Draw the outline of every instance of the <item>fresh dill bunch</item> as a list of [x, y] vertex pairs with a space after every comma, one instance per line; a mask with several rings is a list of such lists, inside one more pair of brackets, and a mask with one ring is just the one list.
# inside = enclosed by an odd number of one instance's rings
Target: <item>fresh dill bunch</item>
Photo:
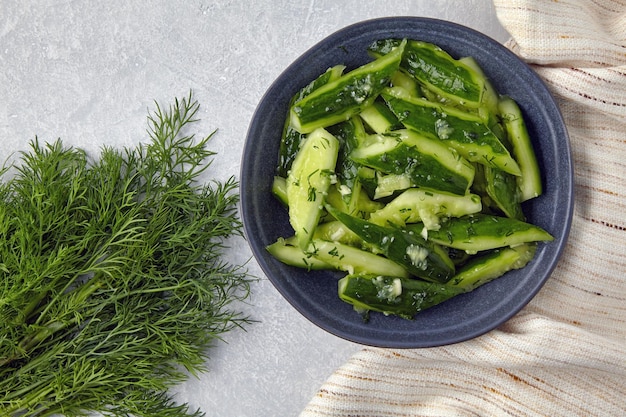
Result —
[[241, 223], [237, 216], [238, 184], [234, 177], [222, 182], [201, 183], [200, 178], [215, 154], [205, 148], [213, 133], [199, 140], [187, 131], [196, 120], [199, 105], [190, 95], [164, 109], [158, 106], [148, 117], [148, 143], [121, 150], [104, 147], [97, 159], [90, 159], [83, 150], [64, 146], [60, 140], [42, 145], [36, 138], [15, 166], [15, 174], [0, 184], [0, 376], [0, 415], [9, 417], [62, 415], [75, 416], [96, 412], [109, 416], [153, 416], [164, 417], [199, 416], [203, 413], [175, 403], [167, 392], [170, 387], [206, 370], [207, 350], [226, 332], [251, 322], [232, 303], [248, 299], [251, 279], [242, 265], [232, 265], [223, 260], [227, 237], [242, 235]]

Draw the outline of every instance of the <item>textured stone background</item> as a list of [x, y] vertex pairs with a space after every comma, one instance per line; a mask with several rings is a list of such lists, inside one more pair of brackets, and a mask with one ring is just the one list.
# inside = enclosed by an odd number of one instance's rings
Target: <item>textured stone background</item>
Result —
[[[503, 42], [508, 36], [498, 22], [490, 0], [337, 1], [315, 0], [300, 2], [281, 0], [231, 1], [152, 0], [76, 1], [45, 0], [37, 1], [0, 0], [0, 161], [25, 148], [36, 135], [42, 141], [62, 138], [65, 143], [96, 153], [103, 145], [131, 146], [146, 139], [146, 115], [156, 101], [164, 106], [192, 91], [201, 104], [199, 130], [206, 134], [218, 128], [210, 147], [219, 154], [209, 174], [220, 180], [238, 174], [243, 144], [249, 122], [257, 102], [278, 74], [305, 50], [329, 34], [349, 24], [370, 18], [397, 15], [434, 17], [454, 21], [477, 29]], [[226, 341], [211, 352], [210, 372], [179, 387], [176, 398], [203, 409], [210, 416], [296, 416], [330, 374], [361, 347], [327, 334], [304, 319], [262, 278], [254, 287], [250, 304], [241, 307], [260, 323], [227, 335]], [[252, 256], [244, 241], [232, 241], [231, 261], [241, 263]], [[254, 260], [249, 262], [250, 273], [263, 277]]]

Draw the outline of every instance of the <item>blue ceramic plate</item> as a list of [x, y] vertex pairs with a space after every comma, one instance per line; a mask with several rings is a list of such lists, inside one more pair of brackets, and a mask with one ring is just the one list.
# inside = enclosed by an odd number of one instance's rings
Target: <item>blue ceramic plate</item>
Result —
[[[557, 105], [544, 84], [529, 67], [499, 43], [474, 30], [445, 21], [413, 17], [399, 17], [370, 20], [349, 26], [331, 35], [307, 51], [285, 70], [272, 85], [261, 100], [250, 124], [243, 155], [240, 182], [242, 216], [246, 236], [258, 263], [275, 287], [297, 311], [319, 327], [342, 338], [365, 345], [401, 348], [431, 347], [459, 342], [484, 334], [506, 321], [526, 305], [540, 289], [552, 272], [565, 245], [570, 226], [573, 206], [573, 173], [568, 135]], [[343, 63], [350, 70], [370, 61], [365, 49], [375, 40], [389, 37], [414, 39], [435, 43], [455, 57], [471, 56], [476, 59], [499, 92], [515, 99], [523, 111], [543, 174], [544, 194], [526, 203], [524, 209], [529, 221], [542, 227], [556, 237], [552, 243], [541, 244], [533, 261], [525, 268], [510, 272], [495, 281], [420, 313], [412, 321], [373, 312], [368, 323], [348, 305], [337, 297], [337, 280], [344, 274], [327, 271], [310, 272], [285, 265], [271, 257], [265, 248], [279, 237], [292, 236], [287, 212], [272, 195], [271, 186], [276, 167], [281, 134], [290, 98], [299, 90], [331, 66]]]

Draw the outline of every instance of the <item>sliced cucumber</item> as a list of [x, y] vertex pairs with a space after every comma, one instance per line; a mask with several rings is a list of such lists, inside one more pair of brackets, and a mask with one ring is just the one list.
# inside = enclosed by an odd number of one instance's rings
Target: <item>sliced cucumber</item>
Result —
[[413, 279], [407, 279], [383, 275], [352, 274], [342, 278], [338, 283], [338, 296], [344, 301], [354, 306], [355, 310], [362, 312], [374, 311], [389, 315], [395, 315], [407, 319], [412, 319], [417, 313], [447, 300], [463, 292], [461, 288], [453, 286]]
[[343, 199], [347, 205], [352, 206], [356, 205], [360, 191], [360, 184], [358, 176], [359, 165], [352, 160], [349, 156], [353, 149], [356, 149], [364, 140], [366, 136], [362, 121], [357, 115], [348, 120], [329, 127], [327, 130], [339, 140], [340, 146], [335, 171], [337, 183]]
[[332, 220], [327, 222], [319, 224], [315, 230], [313, 238], [327, 241], [336, 242], [352, 246], [359, 246], [363, 243], [362, 239], [342, 223], [336, 220]]
[[524, 244], [513, 247], [508, 247], [495, 250], [484, 255], [472, 258], [470, 261], [458, 269], [454, 277], [450, 280], [449, 284], [461, 288], [464, 292], [468, 292], [501, 276], [510, 270], [524, 268], [533, 257], [536, 251], [536, 244]]
[[513, 153], [519, 165], [521, 173], [517, 180], [520, 189], [522, 202], [537, 197], [542, 194], [542, 187], [541, 174], [534, 150], [520, 108], [514, 100], [508, 97], [503, 97], [499, 103], [499, 111], [509, 138], [513, 148]]
[[407, 189], [415, 186], [411, 176], [407, 174], [387, 174], [389, 175], [377, 174], [377, 184], [375, 189], [374, 200], [392, 196], [398, 192], [401, 192]]
[[321, 87], [292, 105], [290, 115], [290, 123], [298, 132], [307, 133], [321, 127], [326, 127], [345, 120], [358, 113], [373, 102], [384, 87], [388, 85], [391, 78], [399, 67], [405, 43], [401, 43], [398, 47], [386, 55], [345, 74], [338, 79]]
[[[305, 135], [299, 132], [291, 125], [289, 117], [287, 117], [284, 126], [281, 138], [277, 170], [277, 174], [283, 177], [287, 176], [296, 155], [305, 136]], [[295, 94], [290, 101], [290, 108], [296, 102], [301, 100], [315, 90], [339, 78], [343, 73], [345, 66], [341, 65], [337, 65], [330, 68], [310, 83]]]
[[328, 206], [326, 211], [350, 229], [364, 241], [378, 250], [389, 259], [401, 265], [413, 275], [426, 280], [436, 282], [445, 282], [451, 278], [454, 273], [455, 266], [448, 256], [446, 251], [432, 242], [426, 240], [420, 235], [399, 228], [383, 227], [338, 211]]
[[[401, 65], [403, 69], [414, 77], [429, 89], [442, 96], [455, 101], [461, 105], [474, 108], [480, 106], [484, 87], [484, 78], [471, 67], [463, 62], [452, 57], [438, 46], [431, 43], [415, 40], [409, 40], [405, 47]], [[374, 57], [386, 54], [402, 41], [398, 39], [383, 39], [373, 43], [368, 50]]]
[[307, 248], [321, 215], [325, 198], [331, 183], [330, 177], [333, 173], [336, 165], [339, 148], [339, 141], [324, 129], [319, 128], [307, 136], [293, 163], [287, 179], [287, 196], [289, 211], [289, 221], [294, 230], [299, 246], [303, 250]]
[[428, 239], [442, 245], [475, 253], [481, 251], [539, 241], [550, 241], [554, 239], [548, 232], [535, 225], [510, 218], [484, 214], [477, 214], [456, 218], [451, 218], [441, 224], [439, 230], [429, 231]]
[[423, 222], [428, 230], [438, 229], [440, 218], [459, 217], [480, 212], [482, 208], [480, 196], [469, 193], [463, 196], [416, 188], [412, 188], [405, 191], [388, 203], [381, 209], [371, 214], [369, 221], [383, 226], [390, 223], [399, 226], [403, 226], [409, 223]]
[[367, 124], [373, 132], [382, 134], [390, 131], [399, 129], [403, 127], [402, 123], [398, 119], [395, 115], [389, 108], [383, 100], [375, 100], [371, 105], [363, 109], [360, 114], [361, 119]]
[[405, 277], [409, 276], [407, 270], [395, 262], [382, 256], [377, 255], [371, 252], [337, 242], [333, 242], [320, 239], [313, 239], [306, 251], [306, 252], [316, 259], [331, 265], [335, 269], [351, 273], [365, 273], [378, 275], [385, 274], [390, 276]]
[[272, 183], [272, 193], [283, 205], [288, 206], [287, 185], [287, 179], [280, 176], [274, 176], [274, 179]]
[[454, 108], [448, 107], [422, 99], [412, 97], [403, 89], [395, 87], [385, 89], [382, 95], [396, 115], [405, 126], [422, 134], [441, 141], [457, 150], [461, 155], [470, 161], [496, 167], [517, 176], [521, 174], [519, 166], [498, 138], [484, 123], [478, 116], [462, 112]]
[[310, 254], [305, 252], [299, 247], [294, 239], [288, 239], [280, 238], [272, 244], [267, 246], [266, 249], [269, 253], [281, 262], [285, 264], [309, 270], [324, 270], [333, 269], [333, 266], [314, 257]]
[[431, 139], [407, 129], [395, 131], [389, 135], [374, 135], [366, 144], [354, 150], [351, 155], [352, 159], [361, 164], [388, 174], [404, 174], [410, 177], [414, 185], [448, 192], [463, 195], [467, 192], [473, 180], [475, 168], [455, 151], [436, 139]]
[[525, 222], [525, 216], [521, 207], [520, 190], [518, 186], [517, 177], [495, 168], [485, 166], [483, 173], [485, 177], [486, 192], [489, 196], [497, 208], [503, 212], [506, 216], [520, 220]]

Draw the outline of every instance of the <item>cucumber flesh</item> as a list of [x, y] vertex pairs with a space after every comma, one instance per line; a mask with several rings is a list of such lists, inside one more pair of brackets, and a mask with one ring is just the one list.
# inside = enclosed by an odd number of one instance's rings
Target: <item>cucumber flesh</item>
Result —
[[519, 165], [521, 173], [517, 180], [520, 191], [520, 197], [522, 202], [537, 197], [542, 194], [542, 185], [540, 169], [536, 157], [521, 110], [515, 101], [508, 97], [502, 97], [499, 103], [499, 107], [500, 115], [512, 146], [514, 155]]
[[330, 265], [335, 269], [347, 272], [350, 274], [357, 273], [365, 273], [379, 275], [384, 274], [399, 277], [407, 277], [410, 275], [405, 268], [393, 261], [382, 256], [377, 255], [369, 251], [362, 250], [358, 248], [338, 242], [333, 242], [320, 239], [312, 239], [306, 252], [316, 259]]
[[272, 183], [272, 193], [284, 206], [288, 206], [287, 187], [287, 182], [286, 178], [279, 176], [274, 176], [274, 179]]
[[[283, 177], [287, 176], [296, 155], [305, 136], [305, 135], [294, 129], [290, 122], [289, 117], [287, 117], [284, 126], [281, 139], [277, 169], [277, 174]], [[290, 108], [296, 102], [301, 100], [312, 92], [324, 85], [335, 80], [340, 77], [343, 73], [345, 66], [341, 65], [337, 65], [330, 68], [310, 83], [295, 94], [290, 101]]]
[[336, 220], [332, 220], [327, 222], [319, 224], [315, 230], [313, 238], [326, 241], [342, 243], [343, 244], [357, 247], [362, 245], [363, 243], [362, 239], [348, 228], [342, 223]]
[[385, 175], [379, 174], [377, 177], [377, 182], [374, 195], [375, 200], [391, 196], [400, 191], [400, 192], [415, 186], [415, 185], [410, 175], [406, 174], [391, 174]]
[[294, 239], [289, 239], [279, 238], [276, 242], [266, 247], [267, 251], [278, 260], [283, 263], [289, 265], [309, 270], [324, 270], [333, 269], [333, 266], [314, 257], [310, 254], [303, 251], [297, 244]]
[[401, 265], [414, 276], [433, 282], [447, 282], [454, 273], [455, 267], [445, 251], [440, 247], [432, 242], [426, 240], [420, 235], [398, 228], [383, 227], [338, 211], [329, 206], [326, 211], [345, 225], [364, 241], [378, 250], [389, 259]]
[[322, 213], [325, 198], [331, 183], [330, 176], [334, 171], [336, 165], [339, 148], [339, 141], [324, 129], [320, 128], [312, 132], [305, 140], [293, 163], [287, 179], [287, 197], [290, 223], [295, 232], [299, 247], [303, 250], [307, 248]]
[[449, 284], [461, 288], [464, 292], [468, 292], [495, 279], [500, 277], [510, 270], [524, 268], [533, 257], [536, 251], [536, 244], [531, 243], [510, 247], [495, 250], [484, 255], [474, 258], [462, 267], [458, 269], [454, 277], [450, 280]]
[[468, 193], [462, 196], [416, 188], [412, 188], [403, 192], [379, 210], [370, 215], [370, 221], [383, 226], [390, 223], [399, 226], [403, 226], [409, 223], [423, 222], [428, 230], [439, 228], [439, 218], [456, 217], [477, 213], [482, 210], [481, 198], [477, 195]]
[[390, 131], [399, 129], [403, 127], [401, 123], [389, 108], [383, 100], [375, 100], [371, 105], [363, 109], [359, 115], [362, 120], [366, 123], [373, 132], [381, 134], [386, 133]]

